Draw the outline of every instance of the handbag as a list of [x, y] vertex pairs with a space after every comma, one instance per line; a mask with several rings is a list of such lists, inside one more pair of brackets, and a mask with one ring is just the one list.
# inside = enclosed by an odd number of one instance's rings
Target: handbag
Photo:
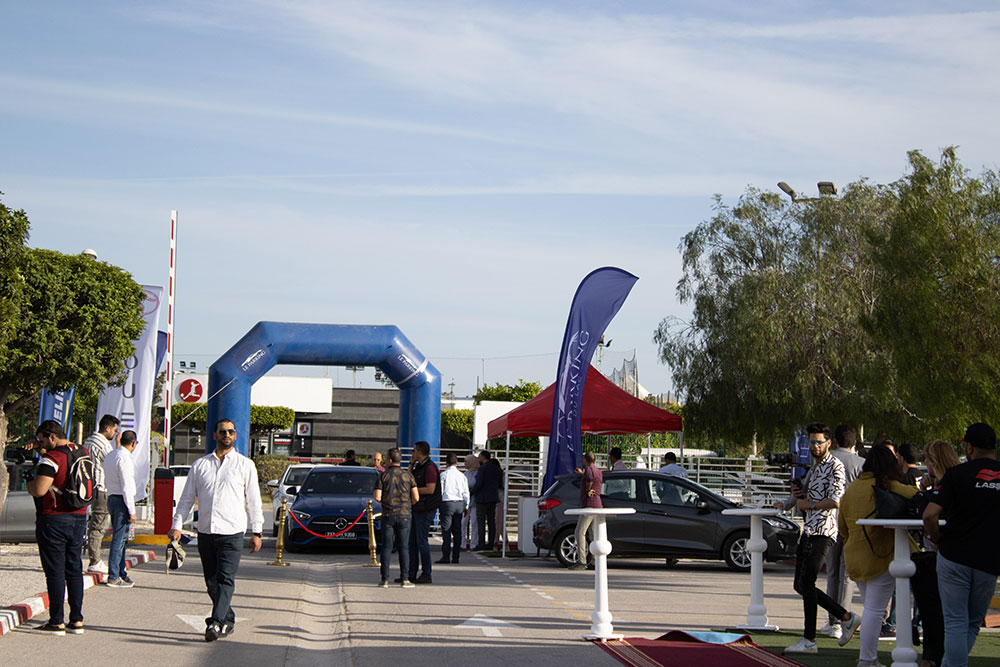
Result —
[[885, 490], [876, 485], [873, 488], [875, 503], [875, 517], [882, 519], [921, 519], [929, 501], [929, 495], [925, 492], [918, 492], [911, 498], [907, 498], [891, 491]]

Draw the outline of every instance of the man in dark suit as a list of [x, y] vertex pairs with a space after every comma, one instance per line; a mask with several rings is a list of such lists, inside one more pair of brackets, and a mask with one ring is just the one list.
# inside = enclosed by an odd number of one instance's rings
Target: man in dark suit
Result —
[[[470, 492], [476, 504], [478, 539], [477, 551], [488, 551], [494, 549], [497, 535], [496, 516], [496, 508], [500, 498], [500, 489], [502, 485], [502, 473], [499, 466], [490, 463], [491, 455], [489, 451], [484, 450], [478, 454], [480, 465], [476, 476], [476, 480]], [[489, 527], [487, 542], [487, 523]]]

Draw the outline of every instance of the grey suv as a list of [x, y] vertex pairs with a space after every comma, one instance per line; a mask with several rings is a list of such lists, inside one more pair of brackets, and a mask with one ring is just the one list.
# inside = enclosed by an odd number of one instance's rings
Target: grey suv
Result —
[[[692, 481], [651, 471], [630, 470], [604, 473], [601, 500], [604, 507], [632, 507], [636, 514], [611, 517], [607, 523], [608, 536], [613, 546], [613, 556], [664, 557], [670, 565], [680, 558], [721, 559], [734, 571], [748, 571], [750, 566], [750, 554], [746, 547], [749, 536], [749, 517], [723, 516], [722, 511], [739, 505]], [[537, 548], [553, 551], [564, 567], [576, 562], [575, 517], [566, 515], [565, 510], [579, 507], [580, 475], [567, 475], [561, 477], [538, 499], [539, 517], [533, 525], [533, 541]], [[767, 546], [765, 560], [777, 560], [794, 557], [799, 530], [795, 523], [783, 517], [765, 517], [763, 531]]]

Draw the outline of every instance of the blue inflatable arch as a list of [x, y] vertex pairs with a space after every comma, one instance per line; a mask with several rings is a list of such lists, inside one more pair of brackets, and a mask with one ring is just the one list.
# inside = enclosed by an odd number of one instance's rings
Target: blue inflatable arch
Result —
[[[438, 371], [395, 326], [336, 325], [260, 322], [210, 367], [206, 427], [206, 433], [211, 434], [219, 419], [231, 419], [237, 431], [236, 449], [244, 455], [248, 454], [251, 386], [276, 364], [321, 365], [353, 365], [376, 366], [399, 387], [399, 424], [397, 446], [404, 450], [411, 449], [415, 441], [429, 442], [435, 459], [440, 444], [441, 377]], [[206, 452], [214, 451], [215, 441], [209, 436], [206, 443]]]

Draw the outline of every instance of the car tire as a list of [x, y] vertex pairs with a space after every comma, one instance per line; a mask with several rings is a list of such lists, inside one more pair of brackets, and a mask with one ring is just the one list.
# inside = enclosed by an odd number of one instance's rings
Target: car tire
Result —
[[278, 535], [278, 531], [279, 529], [278, 524], [273, 524], [272, 531], [272, 537], [277, 537]]
[[722, 556], [729, 568], [734, 571], [741, 572], [748, 572], [750, 569], [751, 555], [747, 547], [747, 543], [749, 540], [749, 533], [735, 533], [727, 538], [722, 549]]
[[575, 528], [566, 528], [558, 533], [554, 543], [555, 553], [561, 565], [568, 567], [577, 563], [577, 558], [578, 554], [575, 533]]

